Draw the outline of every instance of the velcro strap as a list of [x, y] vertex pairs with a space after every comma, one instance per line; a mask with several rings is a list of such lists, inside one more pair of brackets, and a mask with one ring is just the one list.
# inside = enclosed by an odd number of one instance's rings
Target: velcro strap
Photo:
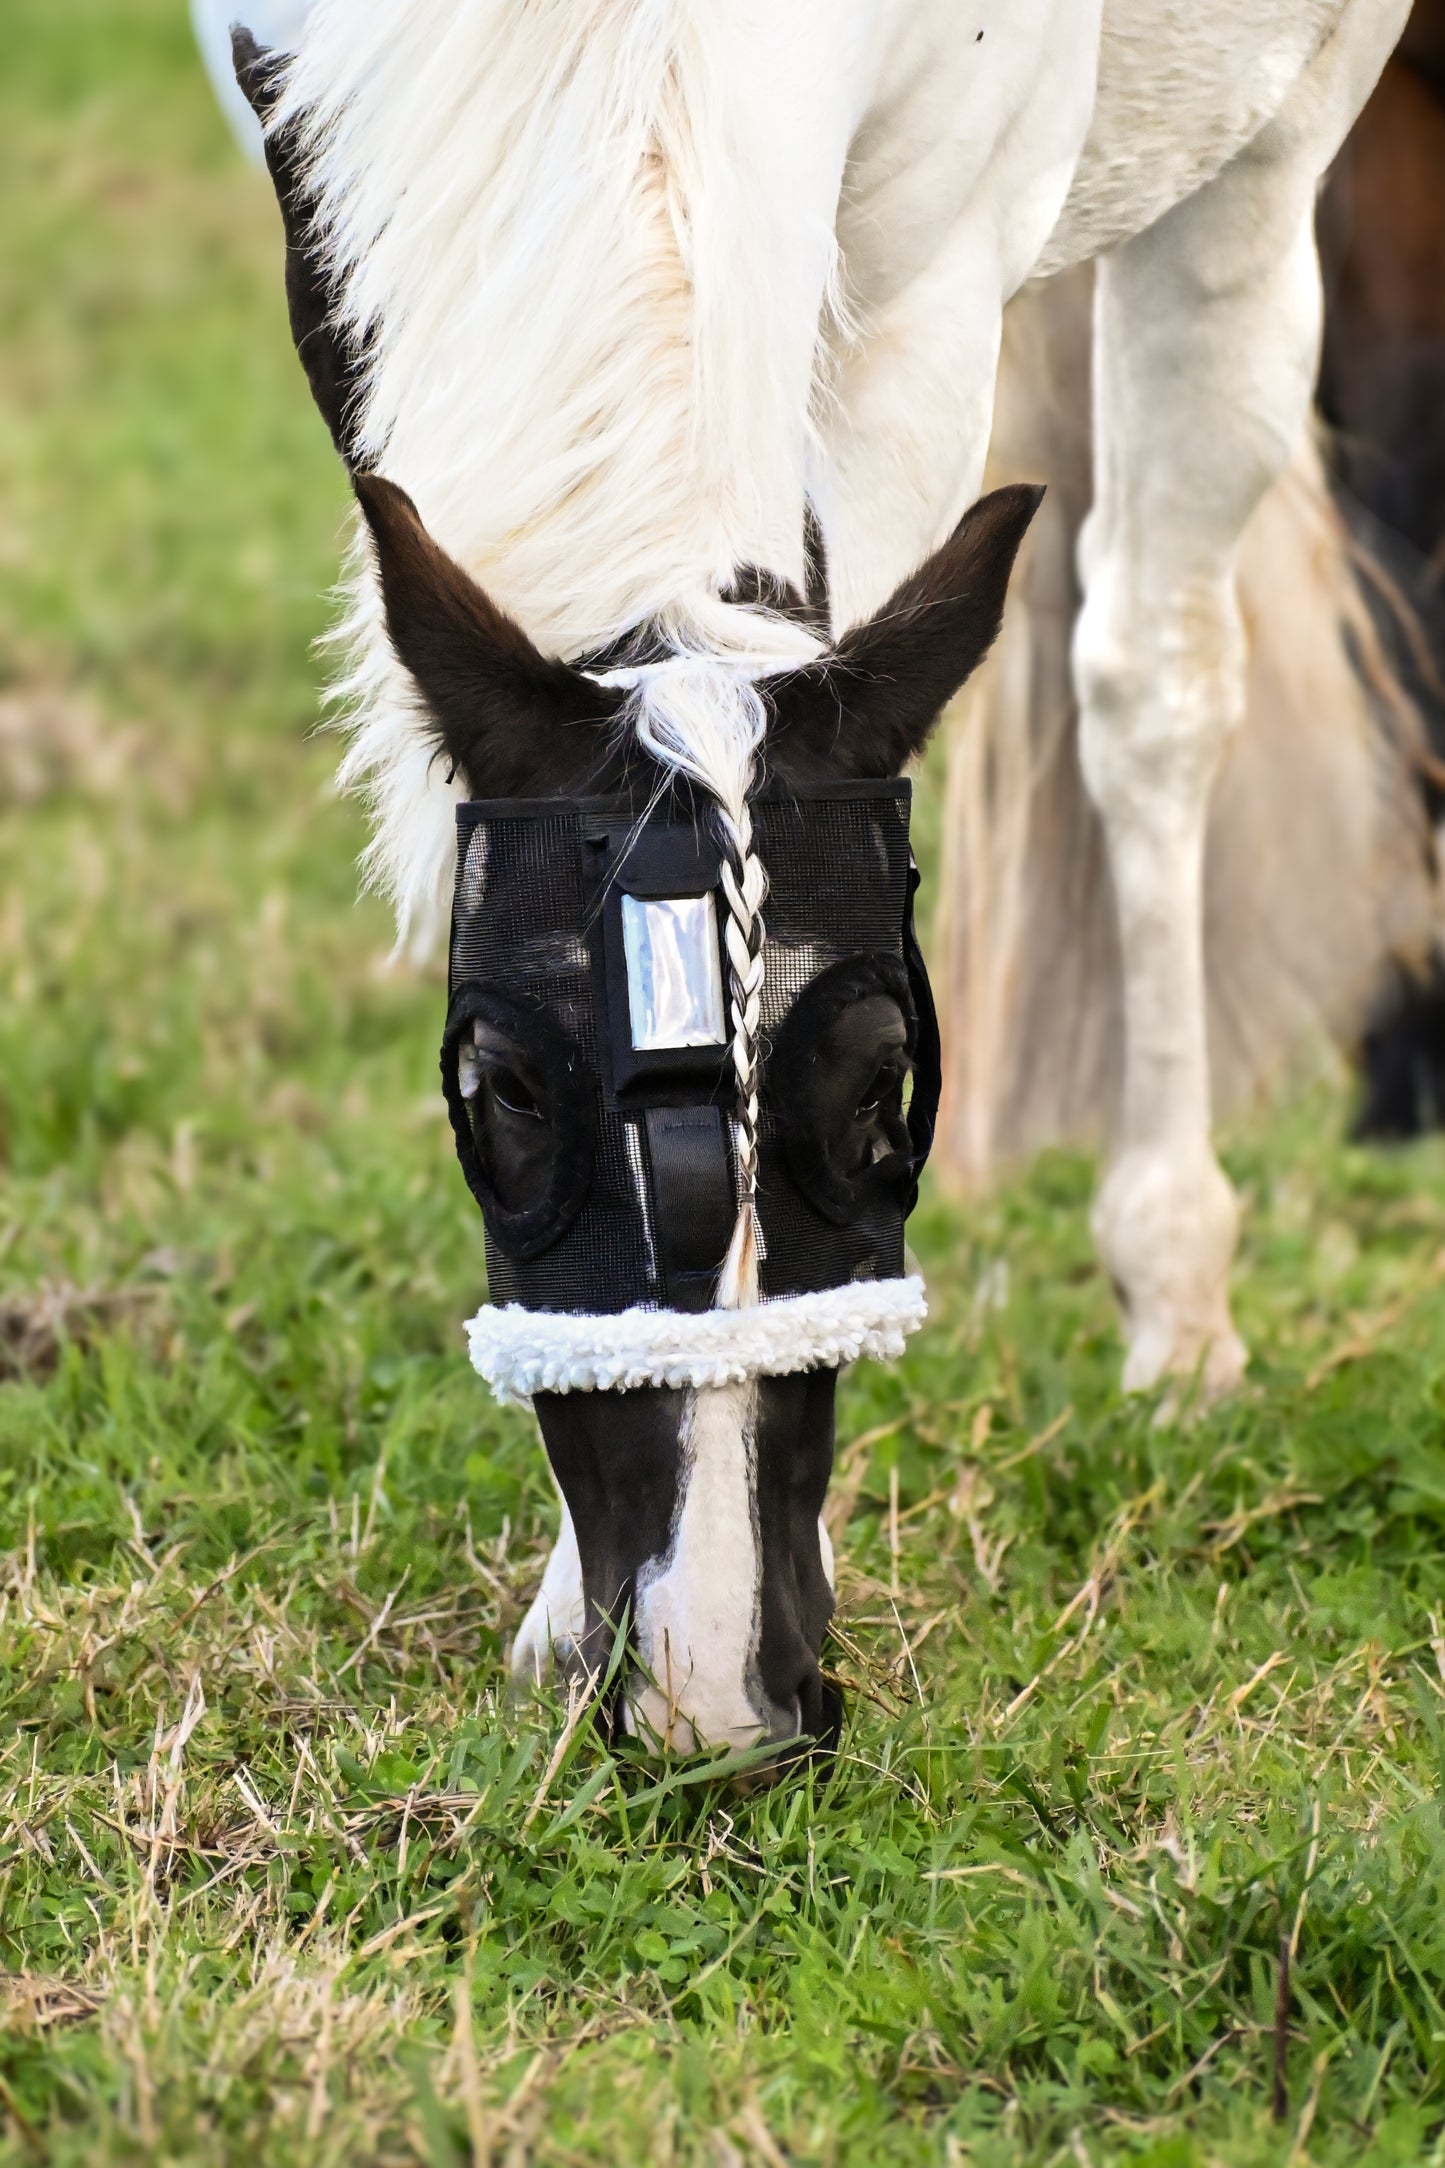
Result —
[[723, 1118], [718, 1107], [712, 1105], [646, 1108], [644, 1118], [650, 1168], [655, 1242], [669, 1306], [681, 1312], [699, 1312], [712, 1307], [717, 1275], [727, 1251], [737, 1213]]

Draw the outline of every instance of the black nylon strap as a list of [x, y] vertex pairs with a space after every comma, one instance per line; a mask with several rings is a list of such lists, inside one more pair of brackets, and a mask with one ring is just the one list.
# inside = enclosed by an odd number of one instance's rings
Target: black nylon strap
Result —
[[712, 1305], [718, 1271], [727, 1251], [737, 1211], [722, 1115], [716, 1106], [647, 1107], [644, 1119], [651, 1176], [653, 1223], [659, 1262], [669, 1306], [682, 1311], [701, 1312]]
[[916, 935], [913, 904], [921, 877], [915, 860], [910, 856], [908, 896], [904, 933], [904, 958], [917, 1018], [917, 1043], [914, 1058], [912, 1094], [907, 1118], [911, 1147], [912, 1176], [906, 1211], [910, 1213], [917, 1199], [919, 1181], [933, 1144], [941, 1089], [941, 1044], [937, 1016], [924, 960]]

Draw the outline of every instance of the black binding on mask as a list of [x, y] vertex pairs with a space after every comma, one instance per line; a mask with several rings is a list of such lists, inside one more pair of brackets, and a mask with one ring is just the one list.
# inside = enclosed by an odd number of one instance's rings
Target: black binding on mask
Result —
[[905, 966], [916, 1018], [916, 1041], [914, 1053], [913, 1088], [907, 1115], [911, 1160], [911, 1178], [904, 1205], [905, 1216], [910, 1215], [916, 1205], [921, 1177], [933, 1146], [942, 1083], [940, 1030], [929, 977], [916, 932], [914, 902], [922, 878], [910, 852], [908, 895], [903, 940]]
[[[489, 1237], [512, 1260], [534, 1258], [560, 1240], [581, 1210], [592, 1179], [595, 1119], [589, 1082], [578, 1047], [537, 1002], [473, 983], [461, 986], [451, 1000], [441, 1055], [443, 1087], [462, 1171], [485, 1217]], [[521, 1117], [545, 1126], [545, 1167], [531, 1194], [507, 1199], [505, 1175], [495, 1164], [483, 1116], [487, 1072], [471, 1098], [464, 1093], [461, 1069], [478, 1021], [514, 1050], [510, 1067], [536, 1111]]]
[[[819, 974], [798, 998], [768, 1054], [766, 1090], [775, 1115], [790, 1176], [804, 1196], [835, 1226], [848, 1227], [867, 1209], [891, 1201], [897, 1210], [914, 1179], [910, 1137], [904, 1105], [904, 1090], [913, 1072], [917, 1045], [917, 1021], [905, 965], [885, 954], [845, 959]], [[874, 1090], [867, 1117], [842, 1122], [837, 1136], [819, 1119], [818, 1090], [833, 1084], [833, 1030], [863, 1003], [891, 1003], [903, 1021], [905, 1036], [868, 1078], [856, 1080], [858, 1091]], [[849, 1146], [866, 1139], [873, 1149], [849, 1166]]]

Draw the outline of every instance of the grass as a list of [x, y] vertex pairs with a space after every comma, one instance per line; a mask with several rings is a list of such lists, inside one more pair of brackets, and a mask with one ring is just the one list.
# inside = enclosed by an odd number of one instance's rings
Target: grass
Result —
[[1246, 1394], [1183, 1434], [1118, 1399], [1111, 1306], [1086, 1242], [1087, 1164], [1057, 1156], [987, 1205], [919, 1215], [936, 1316], [904, 1363], [845, 1381], [835, 1502], [848, 1730], [837, 1762], [745, 1799], [695, 1765], [658, 1773], [606, 1748], [583, 1713], [507, 1699], [500, 1653], [544, 1557], [554, 1512], [530, 1422], [493, 1409], [464, 1364], [457, 1325], [481, 1292], [480, 1232], [435, 1102], [436, 976], [386, 967], [383, 913], [353, 898], [359, 815], [331, 796], [308, 652], [336, 563], [344, 491], [286, 341], [274, 214], [212, 113], [176, 0], [10, 0], [0, 92], [0, 793], [0, 2162], [526, 2162], [1402, 2164], [1445, 2159], [1445, 1150], [1384, 1159], [1346, 1148], [1337, 1091], [1241, 1130], [1227, 1156], [1249, 1204], [1239, 1308], [1256, 1356]]

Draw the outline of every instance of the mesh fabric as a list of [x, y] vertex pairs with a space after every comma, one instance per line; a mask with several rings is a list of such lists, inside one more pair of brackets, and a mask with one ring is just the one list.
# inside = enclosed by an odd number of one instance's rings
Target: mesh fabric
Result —
[[[604, 1076], [605, 986], [598, 959], [599, 901], [589, 890], [583, 832], [601, 809], [595, 800], [460, 806], [450, 965], [451, 988], [486, 985], [535, 1003], [576, 1047], [595, 1102], [595, 1156], [591, 1184], [582, 1210], [548, 1250], [526, 1259], [507, 1255], [488, 1230], [488, 1274], [492, 1300], [544, 1311], [613, 1314], [639, 1305], [660, 1306], [656, 1231], [651, 1224], [638, 1102], [618, 1105]], [[765, 1298], [829, 1288], [852, 1280], [897, 1278], [903, 1272], [903, 1208], [883, 1199], [842, 1228], [816, 1212], [789, 1177], [767, 1086], [767, 1045], [806, 987], [833, 964], [865, 953], [903, 959], [909, 900], [908, 783], [828, 786], [785, 795], [764, 791], [752, 802], [757, 845], [767, 876], [759, 1205], [764, 1242], [760, 1284]], [[717, 1079], [661, 1095], [674, 1103], [713, 1099], [725, 1109], [730, 1105], [729, 1072], [720, 1058]], [[676, 798], [649, 817], [693, 826], [692, 805]]]

